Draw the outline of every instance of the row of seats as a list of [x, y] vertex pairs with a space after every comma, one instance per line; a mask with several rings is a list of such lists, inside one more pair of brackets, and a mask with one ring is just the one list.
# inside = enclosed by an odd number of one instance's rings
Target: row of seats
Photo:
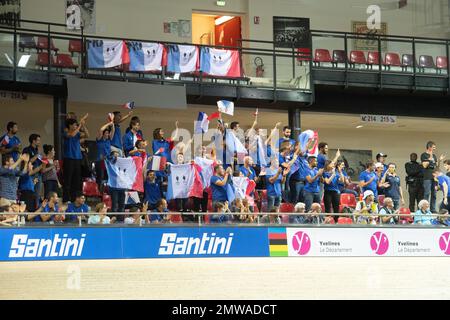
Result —
[[[380, 57], [379, 52], [373, 51], [369, 51], [366, 58], [365, 52], [358, 50], [351, 50], [348, 60], [344, 50], [334, 50], [331, 56], [328, 49], [315, 49], [313, 64], [320, 66], [320, 63], [331, 63], [332, 65], [337, 67], [337, 63], [343, 63], [347, 62], [351, 67], [355, 67], [355, 65], [366, 65], [371, 68], [380, 63]], [[414, 58], [412, 54], [403, 54], [401, 60], [398, 53], [387, 52], [383, 62], [382, 60], [382, 65], [389, 70], [391, 66], [402, 67], [402, 70], [406, 70], [409, 67], [414, 67]], [[437, 56], [435, 62], [432, 56], [428, 55], [420, 55], [419, 62], [415, 61], [415, 65], [419, 68], [419, 71], [423, 71], [427, 68], [436, 69], [438, 73], [448, 68], [448, 58], [444, 56]]]
[[77, 70], [79, 66], [78, 65], [73, 63], [72, 57], [68, 54], [58, 54], [55, 56], [51, 55], [49, 56], [48, 52], [40, 52], [37, 57], [36, 64], [36, 65], [42, 69], [49, 66], [49, 57], [51, 66], [57, 69], [72, 69]]
[[[46, 50], [48, 50], [49, 46], [48, 41], [48, 37], [37, 37], [37, 41], [34, 36], [21, 35], [19, 39], [19, 50], [23, 52], [25, 48], [30, 50], [33, 49], [39, 52]], [[68, 50], [72, 56], [76, 53], [82, 53], [82, 44], [80, 40], [69, 40]], [[56, 47], [52, 39], [50, 39], [50, 51], [54, 51], [56, 54], [60, 49]]]

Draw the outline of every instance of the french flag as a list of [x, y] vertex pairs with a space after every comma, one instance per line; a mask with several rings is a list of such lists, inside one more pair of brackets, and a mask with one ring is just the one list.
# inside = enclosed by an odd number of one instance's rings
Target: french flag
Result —
[[303, 153], [307, 153], [308, 156], [316, 156], [317, 158], [318, 152], [318, 143], [319, 139], [317, 131], [309, 130], [307, 130], [303, 132], [298, 136], [298, 141], [300, 142], [300, 146], [301, 150]]
[[128, 42], [129, 46], [130, 68], [129, 66], [130, 71], [161, 71], [163, 64], [165, 52], [164, 46], [162, 44], [158, 43], [132, 42]]
[[129, 63], [130, 61], [128, 49], [124, 41], [97, 40], [98, 41], [88, 41], [88, 68], [110, 68]]
[[142, 165], [142, 161], [140, 157], [134, 157], [120, 158], [120, 157], [113, 163], [109, 161], [105, 161], [107, 171], [108, 175], [108, 184], [111, 188], [132, 190], [140, 192], [144, 192], [143, 183]]
[[239, 56], [239, 52], [236, 50], [229, 50], [217, 49], [206, 47], [202, 47], [201, 50], [200, 67], [200, 71], [210, 75], [218, 76], [231, 77], [242, 77], [241, 66]]
[[163, 171], [165, 168], [167, 161], [166, 157], [158, 156], [154, 155], [152, 159], [151, 170], [154, 171]]
[[169, 45], [167, 48], [168, 52], [167, 55], [167, 71], [173, 73], [190, 73], [198, 71], [199, 67], [199, 50], [197, 46], [187, 45]]
[[170, 170], [170, 174], [168, 178], [168, 188], [166, 196], [167, 200], [176, 199], [180, 199], [192, 197], [201, 198], [203, 197], [203, 185], [201, 177], [196, 165], [192, 164], [182, 164], [180, 165], [172, 165]]
[[10, 140], [9, 136], [7, 135], [9, 134], [5, 134], [5, 135], [2, 140], [1, 143], [2, 146], [5, 146], [9, 144]]
[[132, 102], [128, 102], [122, 106], [124, 107], [122, 108], [126, 109], [133, 110], [135, 106], [135, 105], [134, 101], [130, 101]]
[[209, 126], [209, 122], [212, 120], [220, 117], [220, 112], [216, 112], [212, 113], [209, 117], [206, 113], [200, 111], [196, 122], [195, 123], [195, 134], [204, 133], [208, 132]]

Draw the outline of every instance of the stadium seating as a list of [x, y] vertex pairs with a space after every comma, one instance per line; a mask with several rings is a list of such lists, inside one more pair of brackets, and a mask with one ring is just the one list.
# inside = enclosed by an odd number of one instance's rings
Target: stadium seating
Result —
[[426, 68], [430, 68], [435, 69], [436, 67], [432, 56], [428, 55], [421, 55], [419, 58], [419, 72], [424, 72]]
[[380, 61], [379, 56], [379, 52], [377, 52], [369, 51], [368, 54], [367, 61], [367, 65], [370, 66], [371, 69], [373, 69], [373, 65], [378, 65]]
[[378, 195], [378, 204], [382, 206], [384, 202], [385, 196], [386, 195]]
[[[402, 65], [402, 71], [407, 71], [408, 66], [409, 67], [413, 68], [414, 66], [414, 60], [415, 60], [412, 54], [403, 54], [402, 57], [402, 62], [401, 67]], [[416, 64], [417, 66], [417, 63]]]
[[182, 215], [180, 214], [170, 214], [170, 217], [169, 218], [172, 223], [181, 223], [183, 222], [182, 217]]
[[442, 73], [442, 70], [448, 70], [448, 58], [444, 56], [437, 56], [436, 59], [436, 65], [437, 71], [438, 73]]
[[[410, 217], [400, 217], [399, 222], [403, 224], [408, 223], [413, 223], [414, 219], [412, 216]], [[409, 208], [400, 208], [399, 210], [399, 214], [411, 214], [411, 212]]]
[[78, 67], [78, 65], [74, 64], [70, 55], [68, 54], [59, 54], [56, 56], [56, 60], [55, 67], [62, 69], [74, 69], [74, 71], [76, 71]]
[[352, 194], [341, 194], [340, 196], [340, 200], [339, 211], [342, 212], [343, 212], [344, 207], [346, 207], [355, 208], [357, 203], [356, 197]]
[[330, 52], [326, 49], [316, 49], [315, 52], [314, 57], [314, 61], [313, 59], [314, 64], [320, 66], [320, 64], [321, 62], [328, 63], [332, 62], [332, 57], [331, 59]]
[[98, 188], [97, 182], [88, 180], [83, 182], [83, 191], [82, 189], [83, 194], [87, 197], [100, 197], [102, 196]]
[[[36, 48], [37, 48], [38, 51], [44, 51], [48, 50], [48, 38], [46, 37], [38, 37], [37, 44]], [[50, 41], [50, 50], [55, 52], [56, 54], [59, 50], [59, 49], [55, 47], [55, 46], [52, 39]]]
[[387, 52], [385, 55], [384, 65], [389, 67], [392, 66], [401, 66], [401, 63], [399, 55], [397, 53]]
[[367, 63], [367, 61], [364, 52], [359, 50], [354, 50], [350, 52], [350, 54], [349, 63], [351, 67], [355, 68], [356, 64], [362, 65], [366, 65]]
[[73, 57], [74, 53], [81, 53], [82, 51], [82, 44], [80, 40], [69, 40], [68, 50], [71, 54]]
[[35, 49], [37, 48], [35, 38], [32, 36], [24, 35], [20, 35], [19, 40], [19, 51], [23, 52], [25, 48], [26, 49]]
[[[49, 59], [49, 54], [46, 52], [40, 52], [37, 57], [36, 64], [36, 65], [42, 69], [45, 67], [48, 67]], [[55, 61], [53, 56], [50, 56], [50, 61], [52, 66], [56, 65], [55, 64]]]
[[294, 205], [291, 203], [281, 203], [280, 208], [280, 212], [283, 213], [291, 213], [295, 211]]
[[345, 55], [345, 50], [333, 50], [332, 64], [333, 63], [337, 68], [337, 64], [340, 63], [345, 63], [347, 60], [346, 53]]

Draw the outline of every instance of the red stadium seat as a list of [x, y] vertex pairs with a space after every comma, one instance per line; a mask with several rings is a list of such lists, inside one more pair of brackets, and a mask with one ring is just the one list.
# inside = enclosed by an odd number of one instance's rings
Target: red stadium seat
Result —
[[[413, 223], [414, 219], [412, 216], [410, 217], [400, 217], [399, 221], [401, 222], [399, 223]], [[409, 208], [400, 208], [399, 210], [399, 214], [411, 214], [411, 212]]]
[[101, 197], [100, 191], [99, 191], [97, 183], [94, 181], [84, 181], [83, 184], [83, 194], [87, 197]]
[[103, 194], [102, 198], [102, 202], [105, 203], [109, 211], [110, 210], [112, 209], [112, 201], [111, 196], [107, 194]]
[[34, 36], [22, 35], [20, 35], [19, 42], [19, 51], [24, 51], [24, 49], [36, 49], [36, 44]]
[[310, 61], [311, 50], [308, 48], [297, 48], [297, 61], [300, 62], [306, 61]]
[[398, 54], [396, 53], [389, 53], [389, 52], [385, 54], [385, 56], [384, 65], [388, 68], [386, 69], [390, 69], [391, 66], [397, 66], [397, 67], [401, 65], [400, 58]]
[[379, 56], [379, 52], [375, 52], [369, 51], [368, 54], [367, 61], [367, 65], [369, 65], [372, 69], [373, 67], [373, 65], [378, 65], [380, 61]]
[[436, 67], [438, 72], [441, 73], [442, 73], [442, 70], [447, 70], [448, 68], [448, 58], [444, 56], [437, 56], [436, 59]]
[[323, 202], [321, 202], [320, 205], [321, 205], [322, 213], [326, 213], [325, 210], [325, 206]]
[[295, 211], [294, 205], [291, 203], [281, 203], [280, 208], [280, 212], [285, 213], [291, 213]]
[[347, 224], [347, 218], [345, 217], [339, 217], [338, 220], [337, 224]]
[[354, 50], [350, 52], [350, 57], [349, 62], [351, 66], [355, 67], [356, 64], [367, 64], [367, 61], [365, 55], [363, 51], [355, 50]]
[[385, 195], [378, 195], [378, 204], [382, 206], [383, 206], [384, 201], [385, 197]]
[[260, 190], [261, 194], [260, 192], [260, 196], [263, 201], [267, 201], [267, 190], [263, 189], [265, 190]]
[[[48, 50], [48, 38], [46, 37], [38, 37], [37, 46], [38, 51], [44, 51]], [[55, 47], [55, 46], [52, 39], [50, 41], [50, 50], [55, 52], [56, 54], [59, 49]]]
[[[48, 53], [46, 52], [40, 52], [42, 53], [38, 53], [38, 56], [36, 61], [36, 65], [42, 68], [41, 69], [45, 68], [43, 67], [48, 67], [49, 57]], [[55, 64], [54, 57], [52, 56], [50, 56], [50, 61], [52, 66], [56, 65]]]
[[332, 62], [332, 59], [330, 53], [327, 49], [317, 49], [315, 50], [314, 59], [314, 64], [318, 65], [319, 67], [321, 62], [330, 63]]
[[355, 208], [357, 204], [357, 202], [356, 197], [352, 194], [341, 194], [340, 197], [340, 205], [347, 206], [353, 208]]
[[74, 64], [70, 55], [66, 54], [59, 54], [56, 56], [56, 60], [55, 67], [63, 69], [74, 69], [76, 72], [76, 70], [78, 67], [78, 65]]
[[82, 45], [81, 40], [69, 40], [68, 51], [71, 53], [72, 57], [74, 53], [81, 53], [82, 51]]
[[172, 223], [181, 223], [183, 222], [182, 218], [182, 215], [180, 214], [170, 214], [170, 218], [169, 218]]

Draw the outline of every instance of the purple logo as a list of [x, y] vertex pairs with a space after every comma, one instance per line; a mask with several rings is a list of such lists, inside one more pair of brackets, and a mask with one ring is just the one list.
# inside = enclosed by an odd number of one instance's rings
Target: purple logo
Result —
[[389, 241], [387, 237], [384, 233], [378, 231], [373, 234], [370, 240], [370, 245], [372, 250], [378, 255], [384, 255], [387, 251], [389, 247]]
[[309, 251], [311, 247], [311, 241], [309, 236], [307, 233], [300, 231], [295, 234], [292, 239], [292, 245], [297, 254], [302, 255], [306, 255]]
[[445, 255], [450, 255], [450, 232], [446, 232], [442, 234], [439, 240], [439, 246], [442, 252], [443, 251]]

